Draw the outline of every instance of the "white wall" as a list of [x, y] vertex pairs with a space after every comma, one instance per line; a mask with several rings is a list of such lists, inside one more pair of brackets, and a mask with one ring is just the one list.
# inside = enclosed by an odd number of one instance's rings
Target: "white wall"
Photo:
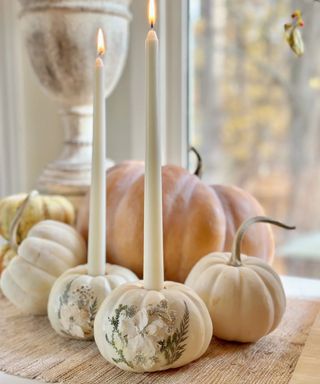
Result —
[[21, 84], [21, 53], [19, 36], [15, 33], [17, 29], [16, 24], [17, 5], [15, 1], [7, 0], [2, 0], [0, 3], [0, 197], [7, 194], [22, 188], [24, 181], [25, 172], [20, 172], [23, 163], [22, 159], [23, 157], [20, 144], [23, 140], [23, 115], [21, 107], [23, 98]]

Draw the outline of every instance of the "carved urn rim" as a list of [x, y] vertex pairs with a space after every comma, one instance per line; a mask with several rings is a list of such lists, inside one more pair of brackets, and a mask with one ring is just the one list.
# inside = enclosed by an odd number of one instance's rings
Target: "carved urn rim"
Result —
[[132, 17], [129, 7], [131, 0], [18, 0], [22, 6], [19, 16], [20, 18], [29, 13], [38, 12], [43, 12], [56, 10], [60, 10], [68, 12], [87, 13], [96, 13], [112, 15], [125, 18], [130, 21]]

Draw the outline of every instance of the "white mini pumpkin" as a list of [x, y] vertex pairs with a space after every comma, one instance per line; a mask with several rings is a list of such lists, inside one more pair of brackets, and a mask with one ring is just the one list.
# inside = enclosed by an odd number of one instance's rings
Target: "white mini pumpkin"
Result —
[[28, 234], [27, 238], [22, 242], [18, 249], [18, 255], [13, 258], [2, 274], [1, 279], [1, 287], [4, 294], [14, 305], [24, 312], [36, 315], [43, 315], [47, 313], [47, 303], [51, 287], [55, 281], [64, 271], [86, 261], [86, 246], [84, 241], [80, 234], [72, 227], [66, 224], [59, 222], [50, 220], [46, 220], [39, 223], [32, 227]]
[[209, 313], [202, 300], [189, 288], [180, 283], [170, 282], [164, 282], [164, 288], [158, 291], [145, 289], [142, 281], [132, 284], [126, 284], [113, 291], [102, 304], [97, 314], [94, 326], [94, 334], [96, 343], [100, 352], [106, 360], [122, 369], [135, 372], [150, 372], [180, 367], [200, 357], [207, 349], [212, 337], [212, 326]]
[[48, 304], [48, 316], [51, 324], [55, 331], [62, 336], [78, 339], [83, 339], [88, 340], [93, 339], [93, 326], [96, 313], [102, 302], [105, 298], [113, 289], [122, 284], [132, 281], [136, 281], [137, 277], [134, 273], [127, 269], [118, 265], [106, 264], [105, 269], [105, 275], [91, 276], [89, 274], [87, 265], [80, 265], [72, 269], [68, 270], [56, 280], [50, 294]]
[[240, 254], [240, 246], [243, 235], [251, 224], [261, 222], [267, 222], [288, 229], [296, 229], [265, 217], [254, 217], [244, 222], [237, 231], [233, 244], [232, 253], [215, 252], [203, 257], [193, 268], [187, 278], [185, 284], [194, 289], [205, 302], [210, 313], [213, 324], [213, 335], [225, 340], [243, 342], [253, 342], [274, 330], [279, 323], [284, 313], [286, 305], [286, 299], [280, 278], [274, 270], [264, 261], [255, 257]]

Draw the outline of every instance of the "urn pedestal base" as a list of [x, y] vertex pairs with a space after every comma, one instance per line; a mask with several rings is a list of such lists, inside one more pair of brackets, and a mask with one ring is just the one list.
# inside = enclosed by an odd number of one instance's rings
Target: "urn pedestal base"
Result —
[[[83, 107], [63, 108], [60, 112], [64, 126], [65, 134], [64, 146], [61, 154], [58, 159], [47, 165], [37, 182], [37, 189], [41, 192], [47, 194], [56, 194], [63, 195], [71, 199], [77, 205], [87, 192], [91, 182], [92, 135], [92, 127], [93, 121], [92, 106], [81, 106]], [[114, 165], [112, 160], [106, 159], [106, 169]]]

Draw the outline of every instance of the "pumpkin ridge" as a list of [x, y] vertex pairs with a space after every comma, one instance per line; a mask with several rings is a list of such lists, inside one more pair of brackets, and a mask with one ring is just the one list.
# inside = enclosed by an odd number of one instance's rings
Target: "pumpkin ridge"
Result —
[[[124, 272], [121, 268], [121, 270], [119, 270], [118, 265], [107, 263], [106, 266], [106, 274], [109, 275], [117, 275], [117, 276], [122, 278], [126, 280], [127, 276], [126, 277], [127, 273], [128, 272]], [[131, 270], [132, 274], [134, 273]]]
[[[32, 265], [34, 264], [29, 261], [29, 260], [24, 257], [20, 255], [16, 256], [19, 257], [21, 257], [25, 262], [32, 266], [32, 267], [40, 270], [49, 276], [55, 279], [58, 277], [55, 275], [53, 275], [41, 267], [40, 267], [37, 265]], [[37, 260], [39, 259], [40, 255], [39, 253]]]
[[81, 238], [83, 241], [83, 237], [77, 232], [74, 232], [74, 227], [71, 225], [66, 223], [51, 219], [47, 219], [42, 221], [41, 221], [36, 224], [30, 229], [30, 233], [32, 233], [32, 231], [37, 229], [39, 227], [45, 227], [50, 228], [50, 229], [54, 227], [58, 224], [61, 228], [62, 226], [64, 230], [76, 235], [79, 240]]
[[[54, 228], [56, 225], [58, 223], [59, 227], [58, 230], [63, 229], [63, 231], [67, 231], [69, 235], [75, 236], [79, 243], [84, 244], [84, 241], [81, 235], [77, 232], [76, 232], [74, 228], [64, 223], [58, 222], [52, 221], [54, 220], [46, 220], [39, 223], [32, 227], [29, 233], [28, 238], [36, 238], [49, 241], [68, 250], [72, 255], [72, 260], [77, 263], [79, 262], [79, 255], [76, 256], [75, 253], [77, 246], [73, 247], [69, 243], [65, 244], [61, 244], [54, 240], [49, 236], [42, 232], [46, 232], [45, 229], [48, 229], [54, 231]], [[80, 256], [83, 256], [82, 259], [86, 259], [86, 254]], [[36, 232], [40, 229], [40, 233]]]
[[[272, 297], [266, 286], [263, 281], [255, 271], [250, 268], [240, 267], [239, 268], [242, 281], [247, 281], [247, 284], [242, 286], [248, 286], [248, 279], [249, 281], [248, 275], [250, 274], [253, 279], [250, 281], [255, 281], [255, 284], [258, 282], [260, 287], [262, 282], [263, 293], [258, 295], [266, 299], [263, 302], [263, 307], [268, 306], [269, 310], [272, 308], [272, 314], [269, 313], [268, 324], [266, 324], [262, 333], [265, 335], [269, 333], [272, 328], [274, 321], [274, 309]], [[240, 323], [246, 319], [246, 315], [239, 318], [241, 319]], [[243, 313], [243, 309], [244, 308], [240, 307], [241, 313]], [[241, 295], [244, 297], [246, 296], [242, 291]], [[255, 307], [251, 307], [251, 310], [255, 310]], [[246, 276], [243, 275], [246, 274]], [[239, 302], [240, 304], [240, 299]], [[260, 325], [261, 327], [261, 322]]]
[[[190, 313], [196, 313], [199, 321], [198, 327], [202, 329], [206, 329], [205, 324], [204, 318], [202, 316], [203, 311], [199, 303], [203, 303], [204, 308], [206, 306], [202, 301], [196, 300], [196, 298], [193, 291], [188, 289], [179, 290], [177, 286], [176, 288], [174, 283], [166, 292], [166, 296], [171, 296], [175, 301], [177, 295], [173, 294], [176, 292], [184, 298], [183, 302], [187, 303]], [[207, 334], [202, 334], [202, 340], [198, 339], [197, 344], [200, 347], [195, 355], [195, 359], [199, 358], [204, 352], [208, 348], [204, 348], [205, 342], [207, 338]]]
[[[124, 187], [122, 186], [128, 184], [130, 185], [130, 188], [142, 175], [144, 178], [144, 167], [138, 166], [138, 165], [134, 167], [131, 166], [126, 169], [125, 172], [125, 178], [123, 177], [117, 181], [117, 185], [120, 187]], [[132, 169], [137, 172], [133, 175], [132, 174]], [[126, 193], [126, 191], [123, 192]]]
[[[28, 236], [27, 239], [35, 238], [40, 240], [43, 241], [45, 240], [49, 244], [53, 244], [56, 249], [62, 249], [67, 250], [67, 253], [72, 255], [71, 256], [70, 258], [68, 257], [69, 266], [67, 269], [71, 267], [70, 264], [71, 262], [74, 266], [75, 265], [79, 263], [79, 257], [74, 254], [73, 250], [72, 250], [66, 246], [58, 243], [53, 240], [45, 238], [41, 238], [40, 236]], [[56, 257], [59, 258], [61, 260], [59, 256]]]
[[[186, 186], [190, 181], [190, 175], [187, 173], [180, 176], [178, 184], [176, 178], [174, 181], [174, 186], [179, 186], [175, 190], [172, 197], [169, 193], [170, 199], [170, 204], [168, 204], [168, 199], [165, 200], [166, 209], [165, 210], [166, 214], [163, 221], [164, 233], [164, 272], [166, 275], [167, 263], [171, 264], [171, 270], [173, 265], [171, 254], [168, 254], [168, 249], [174, 249], [176, 263], [173, 274], [178, 275], [182, 281], [185, 274], [181, 270], [181, 266], [186, 265], [186, 261], [188, 261], [189, 256], [189, 252], [186, 252], [186, 247], [188, 247], [184, 233], [186, 232], [189, 225], [189, 215], [184, 212], [191, 210], [190, 209], [190, 202], [197, 184], [197, 178], [192, 179], [192, 185], [188, 185], [188, 189]], [[183, 227], [179, 227], [181, 246], [178, 248], [181, 252], [177, 252], [177, 247], [171, 248], [169, 244], [176, 241], [172, 236], [170, 231], [165, 230], [166, 227], [171, 226], [181, 217], [186, 217], [186, 220], [181, 221], [184, 223]], [[187, 192], [187, 196], [183, 195], [184, 199], [181, 196], [182, 191]]]
[[[237, 300], [237, 307], [236, 312], [239, 314], [238, 319], [240, 321], [237, 321], [235, 327], [234, 334], [242, 334], [241, 329], [241, 324], [246, 318], [245, 314], [244, 313], [244, 307], [239, 304], [241, 304], [241, 300]], [[244, 290], [246, 278], [246, 277], [242, 275], [246, 272], [245, 271], [238, 267], [234, 267], [238, 273], [239, 278], [238, 279], [238, 284], [236, 288], [239, 292], [239, 297], [245, 297], [244, 294]], [[234, 338], [234, 336], [231, 337]]]
[[[19, 289], [24, 292], [27, 296], [31, 296], [35, 298], [39, 298], [38, 297], [35, 293], [38, 291], [32, 290], [26, 291], [26, 289], [21, 286], [22, 285], [17, 283], [19, 283], [16, 278], [15, 274], [11, 273], [11, 271], [10, 269], [6, 269], [4, 273], [8, 274], [17, 287]], [[56, 276], [52, 276], [52, 275], [45, 271], [42, 271], [52, 279], [56, 279]], [[23, 260], [34, 268], [38, 268], [33, 266], [32, 264], [27, 261], [28, 260], [23, 259]], [[39, 268], [41, 271], [43, 270]], [[17, 255], [16, 257], [18, 257]], [[39, 293], [41, 293], [40, 291]]]
[[[26, 208], [22, 214], [20, 218], [19, 222], [17, 226], [16, 233], [16, 240], [17, 244], [20, 244], [21, 240], [23, 237], [23, 233], [22, 229], [21, 224], [22, 221], [24, 216], [28, 216], [24, 214], [28, 211], [28, 207], [26, 207]], [[17, 206], [16, 213], [22, 205], [27, 195], [25, 195], [25, 196]]]
[[[36, 239], [43, 243], [47, 244], [49, 249], [49, 245], [53, 246], [55, 251], [57, 251], [58, 257], [55, 252], [50, 252], [50, 256], [58, 261], [58, 263], [61, 263], [64, 271], [68, 269], [71, 263], [76, 263], [77, 261], [71, 251], [67, 248], [58, 243], [51, 240], [41, 238], [39, 237], [31, 236], [26, 238], [24, 242], [21, 244], [20, 248], [27, 244], [28, 240], [32, 239]], [[41, 257], [42, 250], [38, 250], [36, 259], [31, 261], [25, 257], [25, 252], [21, 253], [21, 248], [18, 255], [30, 264], [37, 268], [46, 272], [50, 275], [56, 278], [61, 274], [57, 275], [50, 273], [46, 270], [44, 270], [41, 266], [37, 264]], [[67, 261], [60, 257], [61, 250], [65, 255], [67, 249], [67, 254], [71, 253], [71, 259], [68, 254], [67, 258]], [[30, 248], [29, 251], [30, 253]]]
[[254, 273], [253, 275], [257, 281], [258, 280], [263, 287], [263, 293], [264, 297], [267, 297], [268, 303], [267, 303], [269, 308], [272, 308], [272, 312], [270, 315], [270, 323], [268, 328], [266, 332], [264, 333], [268, 334], [271, 332], [274, 326], [276, 318], [275, 317], [274, 298], [272, 294], [271, 295], [270, 290], [268, 286], [265, 281], [260, 274], [255, 271], [251, 269], [248, 270], [250, 270]]
[[39, 227], [41, 228], [54, 229], [58, 223], [59, 227], [63, 228], [63, 231], [67, 231], [68, 233], [73, 234], [78, 238], [76, 239], [83, 241], [83, 237], [77, 232], [74, 232], [74, 227], [63, 222], [52, 220], [47, 219], [36, 224], [30, 229], [29, 235], [32, 235]]
[[27, 292], [24, 288], [19, 285], [18, 284], [14, 276], [10, 271], [6, 271], [17, 288], [18, 289], [22, 291], [26, 296], [31, 296], [35, 298], [36, 299], [38, 299], [38, 296], [36, 295], [36, 291]]
[[[226, 239], [223, 251], [231, 251], [232, 241], [241, 223], [253, 216], [264, 216], [264, 210], [255, 197], [253, 196], [245, 190], [233, 185], [227, 186], [217, 184], [212, 186], [220, 196], [222, 201], [227, 220]], [[243, 253], [248, 254], [253, 254], [260, 257], [265, 260], [272, 259], [274, 254], [274, 239], [272, 229], [270, 225], [266, 225], [258, 229], [252, 226], [246, 233], [243, 238], [242, 247]]]
[[[213, 189], [200, 182], [196, 178], [196, 182], [193, 189], [192, 198], [197, 198], [203, 194], [211, 194], [210, 208], [211, 210], [210, 221], [206, 223], [206, 230], [209, 234], [208, 236], [211, 240], [211, 248], [208, 247], [201, 255], [198, 253], [196, 262], [204, 255], [212, 251], [217, 251], [221, 250], [225, 241], [226, 225], [226, 218], [223, 209], [223, 207], [218, 196]], [[184, 222], [184, 230], [192, 234], [192, 238], [186, 236], [183, 238], [182, 249], [183, 258], [180, 263], [183, 267], [185, 265], [188, 272], [182, 276], [185, 278], [189, 271], [191, 270], [192, 266], [188, 266], [188, 259], [190, 259], [190, 253], [189, 248], [195, 237], [201, 233], [197, 229], [197, 228], [194, 224], [193, 210], [190, 211]], [[199, 212], [195, 211], [195, 218], [199, 217]], [[215, 242], [214, 246], [212, 243], [213, 239]], [[203, 207], [200, 208], [203, 212]]]
[[162, 291], [148, 290], [147, 290], [146, 294], [143, 298], [140, 304], [142, 307], [146, 307], [148, 304], [149, 299], [152, 295], [157, 297], [159, 299], [159, 303], [162, 300], [167, 300], [165, 295]]
[[[207, 269], [203, 271], [203, 274], [209, 273], [213, 273], [217, 276], [211, 288], [210, 289], [208, 296], [212, 298], [213, 299], [215, 299], [215, 291], [219, 285], [220, 281], [223, 278], [221, 277], [226, 278], [223, 268], [224, 265], [225, 267], [225, 264], [216, 264], [209, 266], [208, 269]], [[212, 300], [209, 304], [211, 308], [212, 302]], [[204, 279], [204, 276], [201, 277]]]
[[[95, 276], [94, 279], [103, 279], [103, 283], [107, 288], [109, 291], [110, 292], [114, 289], [113, 285], [115, 284], [112, 284], [112, 287], [109, 279], [105, 279], [104, 276]], [[78, 275], [76, 274], [73, 276], [77, 277]]]
[[[41, 297], [37, 296], [34, 294], [35, 292], [30, 293], [28, 292], [19, 285], [18, 285], [16, 280], [14, 279], [14, 275], [6, 271], [6, 275], [10, 282], [9, 284], [13, 284], [14, 285], [14, 289], [22, 292], [25, 297], [32, 296], [35, 300], [40, 301], [41, 301]], [[16, 297], [12, 298], [10, 292], [10, 298], [8, 297], [13, 304], [16, 305], [18, 305], [15, 303]]]
[[[282, 284], [279, 275], [273, 271], [273, 270], [262, 264], [255, 264], [256, 260], [254, 258], [253, 261], [250, 257], [246, 257], [244, 265], [246, 266], [253, 269], [259, 269], [266, 272], [275, 279], [278, 283]], [[259, 258], [258, 260], [260, 261]]]
[[[119, 284], [117, 284], [117, 281], [119, 281], [121, 277], [121, 284], [123, 284], [127, 282], [127, 280], [122, 276], [120, 276], [116, 274], [111, 274], [107, 273], [108, 279], [105, 279], [105, 283], [104, 284], [109, 287], [108, 288], [110, 292], [116, 288]], [[104, 280], [104, 277], [100, 276], [96, 276], [91, 279], [93, 280], [97, 280], [95, 279], [102, 277]]]
[[[220, 265], [211, 265], [211, 272], [210, 279], [212, 279], [212, 276], [216, 276], [215, 282], [209, 292], [208, 297], [206, 301], [207, 306], [211, 316], [214, 328], [215, 324], [214, 319], [216, 315], [216, 311], [215, 307], [218, 307], [218, 314], [221, 303], [223, 305], [224, 296], [220, 294], [220, 301], [215, 303], [215, 298], [216, 296], [215, 291], [219, 290], [220, 286], [227, 283], [231, 281], [232, 286], [234, 287], [234, 291], [238, 292], [241, 296], [242, 279], [241, 272], [238, 268], [236, 269], [229, 269], [235, 267], [229, 267], [225, 269]], [[232, 315], [237, 317], [235, 319], [241, 319], [241, 307], [238, 301], [236, 300], [237, 306], [233, 308]], [[228, 340], [232, 341], [234, 338], [234, 334], [240, 331], [236, 328], [239, 328], [238, 322], [234, 320], [234, 328], [232, 333], [228, 336]], [[224, 338], [227, 336], [220, 333], [218, 337]], [[221, 323], [221, 319], [219, 317], [219, 323]], [[203, 281], [205, 281], [203, 275], [202, 277]], [[218, 329], [217, 333], [222, 331]], [[232, 282], [235, 278], [237, 281]]]
[[[260, 279], [263, 284], [265, 289], [268, 293], [271, 299], [272, 308], [273, 312], [273, 320], [268, 332], [269, 333], [275, 329], [281, 320], [281, 316], [276, 316], [277, 312], [278, 314], [281, 307], [281, 306], [280, 302], [276, 299], [280, 299], [279, 298], [275, 291], [274, 293], [273, 286], [273, 285], [267, 278], [256, 271], [256, 268], [251, 268], [255, 273], [258, 278]], [[269, 273], [272, 272], [266, 269], [262, 269], [263, 272], [272, 279], [278, 280], [278, 275], [273, 275], [275, 274]], [[283, 292], [283, 296], [285, 299], [285, 293], [282, 286], [281, 281], [280, 282], [279, 286], [280, 286]]]
[[[109, 217], [109, 228], [110, 234], [109, 232], [110, 237], [113, 237], [113, 233], [118, 230], [118, 221], [123, 217], [123, 211], [125, 211], [126, 205], [132, 210], [132, 204], [127, 204], [128, 198], [132, 195], [132, 191], [137, 188], [142, 184], [143, 186], [144, 174], [142, 171], [134, 180], [127, 189], [125, 193], [121, 196], [118, 202], [117, 208], [112, 216]], [[113, 256], [113, 260], [117, 261], [119, 257], [119, 253], [117, 251], [118, 246], [115, 246], [108, 251], [111, 252]], [[136, 229], [134, 224], [137, 223], [132, 223], [131, 229]], [[130, 265], [129, 269], [133, 269], [133, 272], [138, 272], [135, 270]], [[143, 194], [142, 197], [142, 210], [144, 209], [143, 202]], [[128, 238], [122, 240], [121, 238], [122, 242], [128, 241]], [[107, 240], [107, 247], [110, 247], [110, 245]], [[141, 204], [141, 200], [135, 205]], [[134, 235], [133, 231], [130, 235]], [[124, 251], [120, 251], [120, 254]], [[143, 257], [143, 253], [141, 256]]]
[[[213, 195], [215, 200], [217, 201], [219, 205], [219, 209], [218, 210], [215, 206], [215, 212], [219, 211], [219, 212], [224, 218], [224, 230], [222, 231], [224, 235], [224, 239], [223, 243], [225, 243], [226, 237], [227, 222], [226, 215], [224, 209], [224, 207], [221, 201], [219, 196], [214, 189], [209, 187], [210, 186], [206, 186], [211, 195]], [[218, 250], [214, 250], [212, 251], [216, 251]], [[221, 249], [223, 250], [222, 247]]]
[[[135, 290], [139, 290], [142, 288], [132, 286], [131, 282], [126, 284], [124, 284], [117, 288], [116, 292], [119, 294], [117, 300], [113, 303], [112, 307], [115, 308], [116, 308], [124, 302], [126, 301], [127, 296], [131, 296], [131, 295], [130, 291], [125, 288], [129, 286], [129, 283], [133, 288]], [[120, 294], [121, 291], [120, 290], [122, 287], [122, 293]], [[112, 291], [111, 294], [112, 295], [114, 291]], [[124, 288], [126, 289], [123, 289]]]
[[[231, 232], [235, 233], [237, 229], [235, 224], [234, 217], [234, 209], [232, 209], [232, 205], [230, 201], [226, 196], [223, 191], [223, 186], [219, 185], [212, 185], [213, 190], [214, 190], [218, 197], [224, 209], [224, 213], [226, 218], [226, 226], [225, 233], [226, 231], [225, 239], [223, 247], [223, 250], [226, 251], [227, 232], [230, 228], [231, 226]], [[225, 208], [227, 208], [228, 213], [230, 213], [232, 217], [231, 219], [228, 219]]]
[[176, 203], [178, 198], [181, 198], [181, 192], [183, 191], [185, 192], [184, 197], [188, 197], [185, 199], [183, 199], [184, 203], [184, 207], [189, 206], [191, 198], [192, 198], [193, 192], [196, 186], [196, 180], [192, 180], [194, 181], [192, 185], [193, 186], [188, 186], [188, 188], [185, 187], [186, 185], [190, 180], [190, 175], [188, 174], [181, 175], [177, 181], [176, 177], [174, 181], [177, 186], [175, 189], [174, 194], [171, 196], [170, 194], [170, 205], [167, 204], [166, 207], [169, 210], [166, 213], [169, 218], [172, 214], [173, 208]]
[[134, 160], [127, 160], [129, 161], [124, 161], [118, 164], [116, 164], [107, 170], [106, 175], [108, 176], [113, 174], [114, 173], [119, 171], [120, 169], [121, 171], [125, 168], [128, 172], [133, 168], [137, 168], [144, 164], [142, 161]]
[[[126, 189], [122, 186], [129, 184], [129, 189], [139, 179], [143, 173], [143, 169], [141, 169], [140, 162], [135, 162], [132, 165], [131, 162], [125, 162], [114, 166], [107, 171], [107, 210], [108, 214], [107, 223], [107, 229], [108, 237], [113, 237], [113, 234], [116, 229], [115, 223], [121, 206], [123, 205], [123, 201], [126, 196]], [[114, 190], [115, 188], [119, 197], [119, 188], [121, 191], [120, 197], [117, 198], [117, 204], [116, 209], [110, 210], [110, 200], [112, 200], [114, 195]], [[113, 248], [106, 252], [117, 255], [117, 253]], [[139, 171], [137, 175], [135, 174], [133, 178], [131, 174], [132, 170]], [[117, 173], [121, 172], [125, 175], [118, 179], [117, 177]], [[116, 181], [108, 182], [108, 178], [113, 177], [112, 176], [116, 178]], [[107, 250], [110, 246], [110, 244], [107, 240]], [[112, 185], [112, 192], [110, 192], [110, 185]], [[116, 176], [112, 175], [116, 173]]]

